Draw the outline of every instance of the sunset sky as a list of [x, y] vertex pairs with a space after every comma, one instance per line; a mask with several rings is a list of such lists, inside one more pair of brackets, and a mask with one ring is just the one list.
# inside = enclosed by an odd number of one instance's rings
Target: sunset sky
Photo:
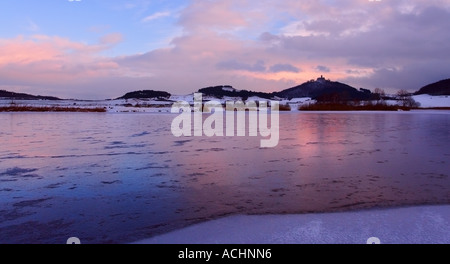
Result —
[[102, 0], [2, 0], [0, 4], [0, 89], [66, 98], [97, 99], [115, 98], [129, 91], [147, 89], [164, 90], [174, 94], [188, 94], [206, 86], [226, 84], [241, 89], [260, 91], [277, 91], [297, 85], [321, 75], [357, 87], [372, 89], [379, 87], [391, 92], [401, 89], [415, 91], [424, 85], [450, 77], [450, 1], [446, 0], [277, 0], [116, 0], [112, 1]]

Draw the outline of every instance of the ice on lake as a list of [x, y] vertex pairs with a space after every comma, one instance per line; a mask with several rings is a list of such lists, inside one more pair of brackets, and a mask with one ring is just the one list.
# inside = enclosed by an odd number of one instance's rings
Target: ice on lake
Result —
[[70, 237], [77, 237], [87, 243], [126, 243], [150, 237], [194, 224], [227, 216], [249, 214], [295, 214], [317, 212], [335, 212], [395, 206], [450, 203], [449, 159], [450, 155], [450, 115], [448, 111], [436, 112], [425, 112], [405, 113], [289, 113], [280, 115], [280, 144], [274, 149], [260, 149], [260, 137], [174, 137], [170, 131], [173, 114], [160, 114], [5, 113], [0, 115], [0, 243], [64, 243]]

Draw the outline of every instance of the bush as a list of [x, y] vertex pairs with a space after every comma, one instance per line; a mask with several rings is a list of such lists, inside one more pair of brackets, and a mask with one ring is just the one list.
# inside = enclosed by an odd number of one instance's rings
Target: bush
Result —
[[374, 104], [370, 101], [363, 105], [352, 105], [341, 103], [319, 103], [299, 106], [299, 111], [392, 111], [405, 110], [409, 110], [409, 108], [395, 105], [387, 105], [384, 103], [380, 103]]
[[283, 105], [279, 105], [279, 111], [291, 111], [291, 106], [287, 104]]

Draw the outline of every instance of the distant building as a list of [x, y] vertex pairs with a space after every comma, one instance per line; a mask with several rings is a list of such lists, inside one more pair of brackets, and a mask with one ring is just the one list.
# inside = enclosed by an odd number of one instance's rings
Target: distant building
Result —
[[322, 74], [321, 77], [317, 78], [317, 81], [320, 82], [325, 82], [326, 80], [323, 76]]

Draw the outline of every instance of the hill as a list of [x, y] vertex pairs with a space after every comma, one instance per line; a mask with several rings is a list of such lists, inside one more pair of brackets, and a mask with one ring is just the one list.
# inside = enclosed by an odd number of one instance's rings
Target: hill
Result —
[[23, 93], [19, 93], [11, 92], [3, 90], [0, 90], [0, 98], [12, 99], [19, 100], [62, 100], [58, 98], [50, 96], [37, 96]]
[[358, 90], [355, 88], [343, 83], [327, 80], [321, 76], [321, 77], [314, 81], [315, 80], [310, 81], [294, 87], [275, 93], [276, 96], [283, 98], [291, 99], [294, 98], [309, 97], [315, 100], [322, 101], [338, 101], [361, 100], [373, 100], [376, 96], [369, 91], [371, 90], [362, 89]]
[[438, 82], [424, 86], [419, 91], [415, 93], [415, 95], [419, 95], [424, 94], [439, 96], [440, 95], [450, 95], [450, 79], [445, 79], [447, 80], [442, 80]]
[[245, 100], [250, 97], [258, 97], [266, 99], [271, 99], [274, 95], [270, 93], [258, 92], [249, 91], [245, 90], [239, 90], [235, 89], [231, 86], [227, 85], [223, 85], [221, 86], [217, 86], [202, 88], [197, 92], [201, 93], [206, 96], [210, 96], [218, 98], [229, 97], [239, 97]]
[[143, 91], [138, 91], [130, 92], [121, 97], [117, 98], [118, 99], [150, 99], [167, 100], [170, 98], [171, 94], [167, 92], [161, 91], [145, 90], [141, 90]]

